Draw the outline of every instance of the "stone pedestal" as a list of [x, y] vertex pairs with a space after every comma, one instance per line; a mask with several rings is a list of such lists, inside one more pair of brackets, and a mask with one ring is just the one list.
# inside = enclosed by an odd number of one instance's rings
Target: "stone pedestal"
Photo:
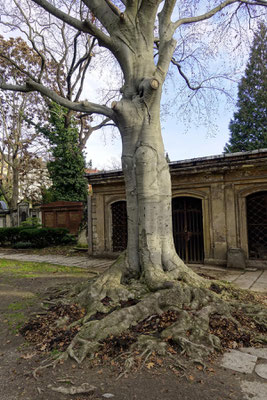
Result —
[[245, 269], [246, 265], [246, 261], [245, 254], [243, 250], [239, 248], [230, 248], [227, 253], [227, 266], [228, 268]]

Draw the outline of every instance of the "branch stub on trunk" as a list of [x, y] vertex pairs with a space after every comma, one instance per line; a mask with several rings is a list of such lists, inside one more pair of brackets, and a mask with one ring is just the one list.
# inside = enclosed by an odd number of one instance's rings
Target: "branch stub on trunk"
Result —
[[159, 81], [157, 79], [153, 78], [150, 80], [150, 85], [152, 89], [157, 90], [159, 87]]
[[116, 109], [117, 103], [117, 101], [113, 101], [111, 104], [111, 107], [113, 110]]

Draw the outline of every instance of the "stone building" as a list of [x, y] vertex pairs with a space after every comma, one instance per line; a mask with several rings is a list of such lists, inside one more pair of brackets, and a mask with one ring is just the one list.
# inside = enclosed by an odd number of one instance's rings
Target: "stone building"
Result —
[[[173, 209], [173, 229], [175, 246], [179, 255], [188, 263], [212, 264], [225, 266], [248, 267], [256, 266], [267, 269], [267, 149], [249, 152], [229, 154], [171, 162], [170, 167], [172, 183]], [[111, 171], [104, 173], [87, 174], [87, 178], [93, 189], [93, 194], [89, 202], [89, 246], [93, 254], [107, 254], [116, 253], [126, 248], [127, 242], [127, 216], [123, 175], [121, 171]]]

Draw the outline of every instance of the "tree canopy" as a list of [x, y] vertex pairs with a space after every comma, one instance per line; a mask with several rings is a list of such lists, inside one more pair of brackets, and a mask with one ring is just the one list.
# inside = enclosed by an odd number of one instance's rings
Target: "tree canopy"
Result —
[[241, 81], [238, 87], [238, 95], [237, 110], [234, 114], [234, 116], [229, 125], [230, 135], [229, 143], [227, 143], [224, 150], [228, 153], [243, 151], [249, 151], [263, 148], [267, 148], [267, 29], [265, 23], [260, 23], [258, 30], [255, 34], [244, 76]]

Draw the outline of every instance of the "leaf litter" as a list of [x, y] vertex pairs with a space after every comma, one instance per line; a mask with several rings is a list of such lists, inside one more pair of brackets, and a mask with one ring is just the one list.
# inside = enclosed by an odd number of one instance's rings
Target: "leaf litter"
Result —
[[[86, 311], [76, 304], [68, 305], [59, 304], [59, 305], [51, 307], [45, 315], [38, 315], [27, 322], [20, 330], [20, 332], [26, 340], [34, 344], [37, 350], [41, 352], [47, 352], [55, 350], [60, 351], [66, 350], [72, 340], [81, 328], [79, 324], [73, 324], [73, 322], [79, 321], [86, 315]], [[103, 364], [107, 362], [114, 367], [119, 367], [127, 358], [133, 344], [137, 342], [140, 335], [148, 335], [156, 337], [160, 337], [160, 333], [174, 323], [179, 319], [179, 311], [168, 310], [160, 315], [153, 315], [145, 319], [134, 326], [118, 335], [111, 335], [101, 342], [101, 348], [95, 355], [94, 363], [98, 365]], [[266, 328], [251, 317], [245, 316], [241, 309], [233, 311], [233, 319], [217, 314], [210, 315], [210, 333], [220, 338], [222, 350], [232, 348], [246, 347], [255, 346], [256, 342], [254, 339], [257, 333], [266, 334]], [[153, 351], [145, 361], [145, 365], [149, 370], [155, 367], [160, 367], [166, 363]], [[180, 352], [179, 346], [170, 337], [165, 339], [167, 343], [167, 352], [171, 359]], [[134, 352], [134, 364], [137, 368], [141, 366], [142, 362], [140, 353], [138, 350]], [[108, 314], [103, 313], [99, 313], [94, 315], [92, 319], [101, 319]], [[110, 306], [110, 298], [104, 298], [102, 303]], [[133, 303], [126, 304], [122, 303], [121, 308], [134, 305]]]

